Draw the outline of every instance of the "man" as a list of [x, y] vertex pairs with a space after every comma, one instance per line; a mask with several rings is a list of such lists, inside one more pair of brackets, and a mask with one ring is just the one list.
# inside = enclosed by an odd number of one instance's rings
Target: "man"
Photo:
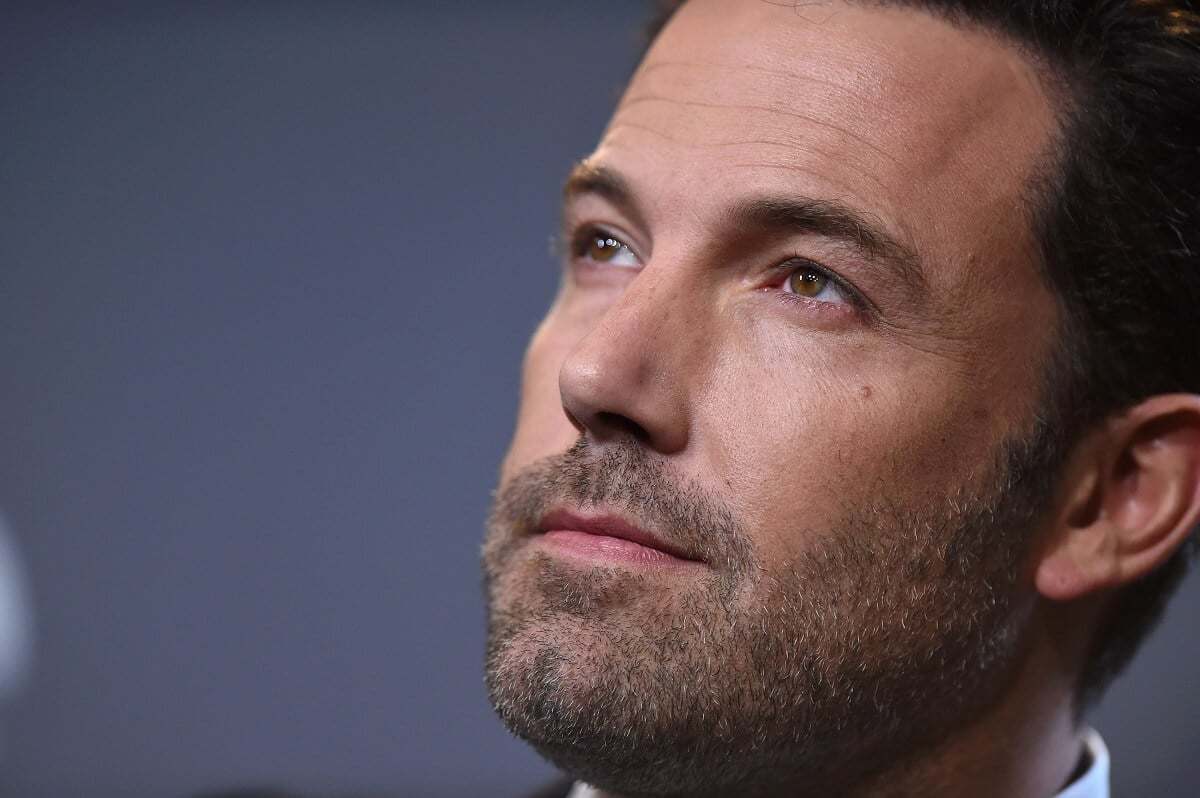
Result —
[[1082, 718], [1134, 651], [1184, 570], [1200, 510], [1200, 229], [1194, 176], [1200, 173], [1200, 18], [1186, 3], [1161, 0], [774, 3], [763, 0], [692, 0], [674, 4], [596, 149], [566, 180], [563, 276], [558, 296], [527, 350], [520, 411], [483, 553], [490, 612], [487, 682], [494, 705], [507, 726], [571, 776], [573, 796], [1105, 796], [1107, 753]]

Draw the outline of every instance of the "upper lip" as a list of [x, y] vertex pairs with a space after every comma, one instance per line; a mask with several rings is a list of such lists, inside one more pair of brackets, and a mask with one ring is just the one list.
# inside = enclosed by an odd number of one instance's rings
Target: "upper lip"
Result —
[[552, 511], [543, 516], [536, 528], [538, 534], [553, 530], [571, 530], [623, 539], [660, 551], [680, 559], [689, 560], [697, 560], [698, 558], [655, 533], [612, 512], [584, 513], [561, 508]]

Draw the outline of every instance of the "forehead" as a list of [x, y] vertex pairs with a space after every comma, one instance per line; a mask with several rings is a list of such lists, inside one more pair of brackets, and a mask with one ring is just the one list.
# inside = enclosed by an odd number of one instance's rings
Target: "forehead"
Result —
[[653, 181], [646, 212], [665, 222], [672, 216], [715, 217], [740, 194], [785, 193], [837, 200], [862, 210], [920, 253], [943, 260], [971, 259], [999, 241], [1031, 261], [1026, 202], [1029, 177], [1049, 147], [1055, 117], [1032, 64], [1014, 47], [987, 31], [957, 27], [916, 10], [836, 3], [777, 4], [763, 0], [689, 0], [661, 34], [631, 82], [595, 156], [597, 160]]

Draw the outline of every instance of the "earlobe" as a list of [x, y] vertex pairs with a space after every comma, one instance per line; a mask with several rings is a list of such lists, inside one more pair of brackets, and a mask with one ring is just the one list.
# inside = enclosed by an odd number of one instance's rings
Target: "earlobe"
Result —
[[1078, 447], [1064, 487], [1064, 500], [1060, 503], [1047, 533], [1048, 539], [1038, 559], [1035, 578], [1038, 591], [1049, 600], [1069, 600], [1132, 583], [1158, 567], [1182, 544], [1200, 518], [1200, 396], [1183, 394], [1152, 397], [1106, 424]]

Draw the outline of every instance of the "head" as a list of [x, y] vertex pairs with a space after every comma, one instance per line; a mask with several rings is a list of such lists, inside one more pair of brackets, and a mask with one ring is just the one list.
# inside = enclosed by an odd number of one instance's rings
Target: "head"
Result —
[[[1200, 340], [1197, 203], [1185, 176], [1197, 173], [1197, 62], [1197, 20], [1154, 3], [916, 2], [782, 5], [755, 0], [691, 0], [674, 11], [631, 82], [597, 148], [568, 178], [564, 208], [565, 266], [560, 292], [527, 351], [521, 409], [484, 552], [490, 605], [489, 690], [508, 725], [576, 775], [627, 794], [764, 792], [796, 781], [835, 791], [934, 749], [983, 718], [1012, 715], [1031, 690], [1066, 712], [1094, 696], [1128, 657], [1181, 569], [1188, 535], [1200, 512], [1200, 371], [1192, 342]], [[1050, 661], [1061, 664], [1031, 686], [1030, 663]]]

